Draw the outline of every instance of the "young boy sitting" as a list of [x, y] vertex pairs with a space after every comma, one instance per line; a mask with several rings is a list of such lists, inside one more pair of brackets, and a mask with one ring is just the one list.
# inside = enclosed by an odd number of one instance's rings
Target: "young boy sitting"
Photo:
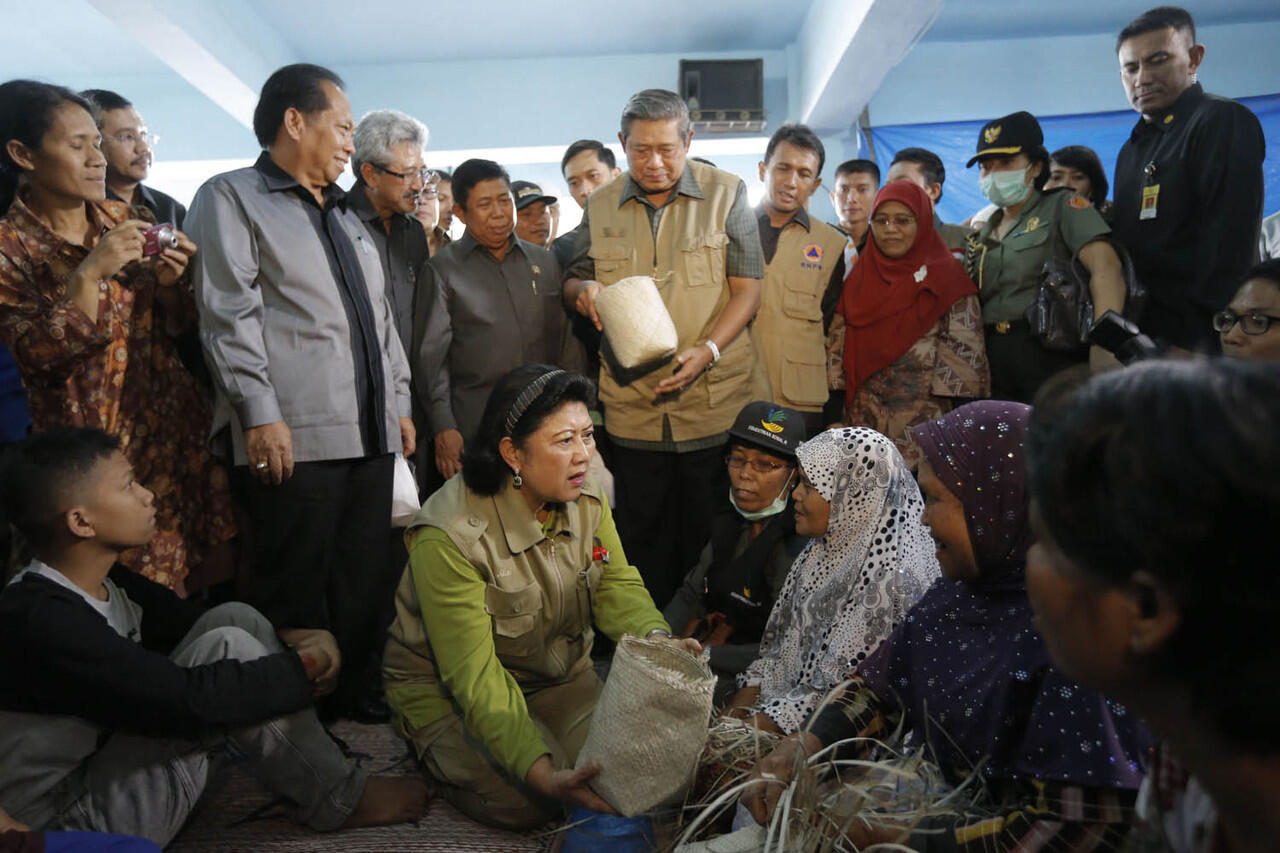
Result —
[[154, 531], [153, 495], [136, 480], [115, 439], [93, 429], [60, 428], [32, 436], [12, 448], [0, 471], [0, 508], [26, 540], [37, 557], [0, 592], [0, 806], [34, 829], [99, 831], [141, 836], [165, 846], [178, 832], [225, 757], [244, 759], [267, 788], [290, 801], [298, 821], [318, 831], [416, 820], [424, 814], [430, 791], [417, 777], [369, 777], [341, 752], [319, 723], [312, 708], [313, 699], [333, 689], [341, 665], [334, 637], [324, 630], [275, 630], [254, 608], [235, 602], [207, 611], [115, 563], [121, 551], [147, 543]]

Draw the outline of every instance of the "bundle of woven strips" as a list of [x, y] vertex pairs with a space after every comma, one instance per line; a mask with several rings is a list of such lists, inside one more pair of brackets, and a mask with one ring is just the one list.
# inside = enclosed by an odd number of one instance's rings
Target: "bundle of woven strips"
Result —
[[[781, 740], [777, 735], [763, 733], [737, 719], [721, 717], [714, 721], [700, 762], [698, 778], [678, 819], [677, 853], [745, 853], [749, 851], [777, 851], [781, 853], [819, 853], [860, 850], [848, 835], [858, 822], [876, 826], [889, 822], [907, 831], [929, 818], [980, 813], [981, 779], [978, 767], [958, 786], [948, 785], [922, 746], [904, 747], [900, 731], [880, 739], [854, 738], [834, 744], [806, 758], [798, 756], [792, 779], [786, 783], [768, 826], [749, 825], [729, 833], [729, 822], [757, 764]], [[903, 845], [875, 844], [875, 851], [910, 850]]]

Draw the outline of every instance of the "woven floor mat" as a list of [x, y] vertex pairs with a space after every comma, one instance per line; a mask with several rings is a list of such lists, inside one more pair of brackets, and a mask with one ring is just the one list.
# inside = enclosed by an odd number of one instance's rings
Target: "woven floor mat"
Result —
[[[422, 853], [426, 851], [457, 851], [461, 853], [507, 853], [511, 851], [545, 851], [550, 840], [488, 828], [469, 820], [440, 798], [433, 799], [427, 815], [417, 823], [357, 829], [321, 834], [310, 831], [288, 819], [269, 793], [244, 771], [236, 767], [211, 783], [190, 821], [166, 850], [174, 853], [278, 853], [340, 851], [344, 853]], [[388, 726], [367, 726], [343, 721], [331, 727], [335, 736], [343, 740], [364, 768], [375, 774], [418, 773], [405, 745]]]

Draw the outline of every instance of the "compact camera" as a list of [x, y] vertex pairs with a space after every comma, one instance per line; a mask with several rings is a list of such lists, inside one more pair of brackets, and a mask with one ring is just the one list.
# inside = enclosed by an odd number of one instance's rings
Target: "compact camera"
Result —
[[160, 254], [166, 249], [177, 249], [179, 242], [174, 223], [160, 223], [143, 232], [144, 241], [143, 258], [150, 258]]

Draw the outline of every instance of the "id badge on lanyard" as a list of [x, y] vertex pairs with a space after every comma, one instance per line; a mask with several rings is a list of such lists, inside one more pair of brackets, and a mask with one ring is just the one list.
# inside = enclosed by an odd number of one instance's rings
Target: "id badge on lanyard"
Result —
[[1139, 217], [1140, 220], [1153, 220], [1157, 218], [1158, 210], [1158, 199], [1161, 185], [1153, 182], [1157, 166], [1153, 160], [1144, 167], [1145, 180], [1142, 189], [1142, 198]]

